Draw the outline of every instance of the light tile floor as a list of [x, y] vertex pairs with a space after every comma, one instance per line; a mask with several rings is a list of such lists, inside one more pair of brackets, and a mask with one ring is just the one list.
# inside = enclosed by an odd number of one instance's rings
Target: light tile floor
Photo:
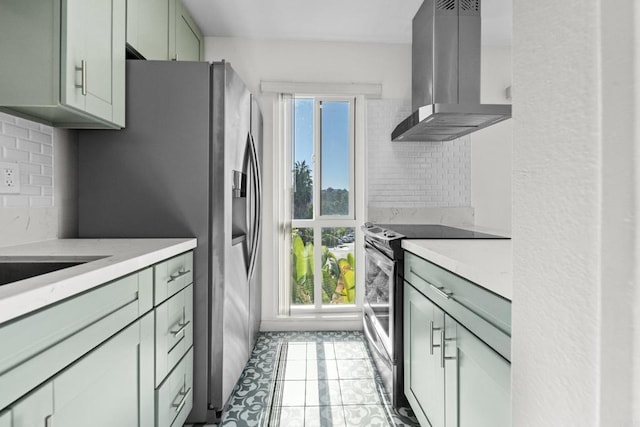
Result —
[[222, 426], [342, 427], [361, 426], [418, 426], [417, 422], [409, 408], [392, 409], [361, 333], [347, 332], [275, 332], [261, 333], [249, 361], [238, 382], [221, 421]]

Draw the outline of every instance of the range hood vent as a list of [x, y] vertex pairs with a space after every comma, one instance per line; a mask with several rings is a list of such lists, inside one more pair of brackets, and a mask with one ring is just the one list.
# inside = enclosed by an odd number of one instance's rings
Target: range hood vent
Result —
[[398, 125], [392, 133], [392, 141], [449, 141], [507, 119], [511, 117], [511, 104], [480, 104], [481, 7], [480, 0], [425, 0], [413, 20], [412, 59], [412, 108], [414, 113]]

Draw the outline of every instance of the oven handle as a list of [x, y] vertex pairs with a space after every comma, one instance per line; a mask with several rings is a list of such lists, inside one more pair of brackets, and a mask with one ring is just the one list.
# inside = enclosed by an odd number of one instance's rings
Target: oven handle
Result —
[[364, 328], [365, 335], [368, 341], [383, 361], [388, 368], [392, 369], [391, 362], [388, 356], [384, 350], [380, 348], [377, 336], [374, 337], [375, 331], [371, 332], [372, 322], [369, 315], [365, 311], [364, 316]]
[[396, 262], [379, 253], [375, 248], [365, 243], [365, 248], [366, 254], [370, 256], [374, 261], [376, 265], [384, 271], [390, 276], [392, 276], [393, 272]]

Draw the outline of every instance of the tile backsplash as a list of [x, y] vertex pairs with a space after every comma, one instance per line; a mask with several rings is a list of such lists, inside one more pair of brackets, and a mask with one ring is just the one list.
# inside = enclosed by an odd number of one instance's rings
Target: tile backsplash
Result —
[[391, 142], [390, 135], [395, 126], [412, 112], [410, 106], [406, 101], [384, 99], [367, 101], [367, 138], [368, 206], [376, 208], [418, 208], [469, 207], [471, 203], [471, 151], [470, 140], [468, 136], [453, 141], [443, 142]]
[[52, 127], [9, 115], [4, 113], [0, 113], [0, 161], [14, 163], [18, 163], [20, 168], [20, 194], [0, 194], [1, 207], [28, 207], [32, 208], [45, 207], [53, 207], [54, 203], [53, 182], [54, 178], [53, 165], [54, 161], [53, 138], [54, 133]]

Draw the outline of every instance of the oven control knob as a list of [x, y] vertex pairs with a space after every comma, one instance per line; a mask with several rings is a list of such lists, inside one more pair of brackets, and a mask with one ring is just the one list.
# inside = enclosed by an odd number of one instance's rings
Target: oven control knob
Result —
[[396, 234], [394, 232], [388, 231], [386, 233], [385, 231], [385, 236], [391, 238], [396, 236]]

